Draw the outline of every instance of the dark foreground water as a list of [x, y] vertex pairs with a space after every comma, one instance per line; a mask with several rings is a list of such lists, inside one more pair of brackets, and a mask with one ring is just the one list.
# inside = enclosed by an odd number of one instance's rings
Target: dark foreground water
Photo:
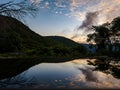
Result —
[[34, 89], [53, 88], [57, 89], [58, 88], [79, 89], [77, 88], [120, 88], [120, 79], [115, 78], [110, 74], [106, 74], [102, 72], [98, 71], [94, 71], [95, 66], [89, 65], [87, 63], [87, 59], [76, 59], [78, 60], [74, 60], [62, 63], [41, 63], [32, 67], [18, 75], [14, 77], [1, 80], [0, 81], [0, 88], [15, 88]]

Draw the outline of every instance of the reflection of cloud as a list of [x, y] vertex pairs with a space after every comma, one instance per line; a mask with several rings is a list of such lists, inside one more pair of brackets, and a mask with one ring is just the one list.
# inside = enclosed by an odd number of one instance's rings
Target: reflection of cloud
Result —
[[87, 81], [92, 81], [96, 82], [97, 81], [97, 77], [95, 75], [94, 76], [92, 72], [94, 72], [90, 69], [87, 69], [79, 68], [79, 71], [80, 69], [85, 76]]
[[77, 60], [69, 61], [75, 64], [80, 64], [87, 65], [87, 63], [86, 59], [75, 59]]
[[85, 66], [87, 67], [85, 68], [86, 67], [82, 68], [77, 68], [82, 71], [83, 74], [77, 75], [75, 76], [77, 77], [72, 78], [70, 83], [71, 87], [75, 87], [79, 86], [79, 88], [120, 88], [119, 84], [120, 86], [120, 80], [115, 78], [111, 75], [108, 75], [98, 71], [92, 71], [92, 68], [90, 67]]

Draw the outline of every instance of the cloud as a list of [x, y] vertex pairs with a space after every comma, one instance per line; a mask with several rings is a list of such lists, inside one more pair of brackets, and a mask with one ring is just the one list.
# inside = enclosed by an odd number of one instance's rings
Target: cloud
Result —
[[[79, 41], [84, 42], [86, 41], [86, 38], [85, 37], [82, 37], [85, 36], [86, 34], [90, 32], [92, 25], [96, 24], [97, 21], [97, 18], [99, 14], [99, 12], [97, 11], [96, 12], [88, 12], [88, 13], [86, 13], [86, 15], [85, 15], [85, 19], [82, 21], [82, 24], [76, 28], [74, 31], [74, 34], [72, 35], [71, 39], [76, 40], [77, 38], [79, 38]], [[79, 33], [79, 30], [81, 33]], [[78, 31], [76, 32], [76, 30]], [[84, 35], [82, 36], [82, 35]], [[81, 30], [82, 30], [82, 31]], [[86, 31], [87, 31], [87, 32]], [[89, 31], [89, 32], [88, 31]], [[78, 41], [78, 40], [77, 41]]]
[[70, 5], [70, 9], [71, 13], [70, 11], [71, 16], [75, 17], [77, 20], [81, 21], [85, 19], [85, 16], [87, 12], [91, 12], [93, 11], [88, 11], [87, 9], [95, 4], [96, 4], [100, 1], [98, 0], [71, 0]]
[[[86, 18], [85, 15], [90, 12], [94, 12], [101, 11], [99, 14], [99, 16], [98, 16], [100, 19], [99, 18], [97, 24], [101, 24], [107, 22], [105, 21], [110, 21], [114, 18], [120, 15], [120, 0], [52, 0], [54, 1], [46, 0], [28, 0], [31, 1], [33, 3], [38, 4], [42, 2], [43, 7], [45, 4], [47, 7], [51, 7], [51, 11], [52, 9], [56, 9], [55, 12], [57, 11], [57, 12], [61, 11], [61, 9], [64, 11], [65, 15], [73, 17], [77, 20], [79, 21], [83, 21]], [[64, 10], [69, 10], [65, 12]]]
[[76, 20], [83, 21], [85, 18], [84, 14], [85, 16], [88, 12], [92, 12], [101, 11], [98, 16], [99, 18], [97, 24], [102, 24], [108, 21], [112, 21], [113, 19], [114, 18], [120, 15], [120, 0], [71, 0], [70, 5], [70, 15], [76, 18]]
[[103, 24], [103, 23], [112, 21], [113, 19], [114, 18], [120, 15], [120, 11], [119, 13], [120, 9], [120, 0], [108, 0], [110, 1], [106, 0], [99, 0], [100, 2], [95, 5], [91, 6], [92, 7], [87, 8], [87, 11], [101, 11], [99, 14], [98, 18], [99, 17], [97, 24], [98, 23], [99, 24]]
[[70, 3], [70, 7], [71, 5], [70, 10], [73, 11], [77, 8], [85, 5], [91, 1], [92, 0], [71, 0]]
[[66, 4], [64, 4], [64, 0], [58, 0], [58, 1], [54, 3], [56, 7], [62, 8], [66, 8]]
[[37, 4], [41, 3], [42, 0], [28, 0], [32, 3]]
[[[90, 29], [91, 31], [90, 27], [93, 25], [100, 25], [107, 22], [111, 22], [114, 18], [120, 16], [120, 0], [71, 0], [70, 9], [71, 13], [70, 11], [70, 15], [76, 19], [77, 20], [81, 22], [79, 27], [78, 30], [83, 32], [84, 30], [86, 33], [86, 35], [91, 32]], [[79, 38], [80, 40], [81, 33], [80, 35], [76, 34], [78, 35], [73, 35], [73, 37], [76, 36], [78, 36], [74, 38]], [[86, 31], [87, 29], [87, 33]]]
[[71, 39], [74, 39], [78, 37], [79, 35], [80, 34], [76, 34], [72, 36]]
[[[40, 4], [40, 7], [43, 9], [48, 9], [52, 11], [50, 12], [54, 12], [56, 14], [60, 14], [64, 15], [63, 14], [67, 16], [75, 19], [80, 22], [79, 27], [79, 31], [89, 30], [90, 32], [89, 28], [93, 25], [92, 24], [96, 25], [100, 25], [107, 22], [111, 22], [114, 18], [120, 16], [120, 0], [29, 0], [32, 2], [36, 4]], [[73, 38], [77, 38], [74, 36], [79, 36], [77, 35], [73, 35]]]
[[85, 19], [79, 27], [78, 30], [81, 29], [87, 28], [87, 29], [91, 28], [91, 27], [96, 21], [97, 17], [99, 13], [98, 11], [94, 12], [90, 12], [86, 13], [86, 18]]

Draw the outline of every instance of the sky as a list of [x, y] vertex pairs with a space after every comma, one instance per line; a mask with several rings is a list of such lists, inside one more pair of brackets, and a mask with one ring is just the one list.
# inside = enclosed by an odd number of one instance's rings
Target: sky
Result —
[[[38, 13], [37, 14], [34, 18], [26, 16], [25, 18], [26, 22], [25, 24], [26, 24], [34, 31], [38, 33], [43, 36], [63, 36], [74, 40], [78, 42], [82, 42], [82, 43], [86, 42], [86, 35], [90, 33], [91, 33], [91, 29], [90, 29], [92, 25], [100, 25], [106, 22], [110, 22], [111, 21], [116, 17], [120, 16], [120, 0], [28, 0], [28, 2], [32, 3], [38, 7], [39, 9]], [[10, 1], [10, 0], [1, 0], [0, 3], [4, 3]], [[20, 0], [11, 0], [16, 2], [22, 1]]]

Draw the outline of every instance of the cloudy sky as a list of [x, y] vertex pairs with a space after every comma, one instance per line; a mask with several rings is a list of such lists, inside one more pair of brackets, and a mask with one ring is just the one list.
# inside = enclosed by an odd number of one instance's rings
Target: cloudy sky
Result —
[[[85, 42], [85, 38], [86, 32], [89, 33], [91, 25], [97, 25], [102, 24], [106, 22], [109, 22], [114, 18], [118, 16], [120, 16], [120, 0], [27, 0], [32, 3], [33, 3], [38, 6], [40, 10], [39, 11], [35, 18], [30, 18], [26, 16], [26, 24], [34, 31], [44, 36], [54, 35], [58, 35], [67, 37], [80, 42]], [[9, 1], [11, 0], [2, 0], [4, 1], [0, 1], [0, 3], [3, 3]], [[22, 0], [18, 0], [16, 1], [20, 1]], [[15, 1], [17, 0], [13, 0]]]

